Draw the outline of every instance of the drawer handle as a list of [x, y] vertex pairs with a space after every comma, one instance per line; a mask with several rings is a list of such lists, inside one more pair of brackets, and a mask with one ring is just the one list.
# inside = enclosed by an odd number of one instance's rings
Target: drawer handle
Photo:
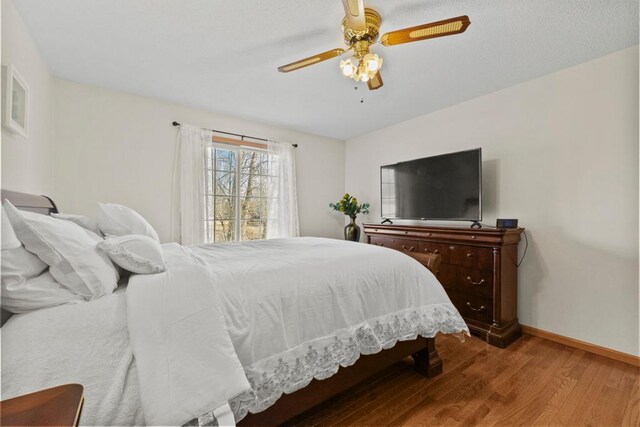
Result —
[[467, 280], [473, 285], [481, 285], [485, 283], [485, 279], [481, 279], [481, 280], [477, 282], [473, 281], [471, 277], [469, 276], [467, 276]]
[[415, 247], [413, 246], [412, 246], [409, 248], [408, 248], [404, 245], [402, 245], [402, 249], [406, 251], [411, 252], [415, 251]]
[[469, 302], [466, 303], [466, 304], [471, 310], [476, 312], [480, 312], [484, 310], [485, 310], [485, 306], [483, 305], [478, 308], [473, 307], [471, 303]]
[[454, 250], [456, 248], [454, 246], [450, 246], [449, 248], [450, 250]]
[[471, 257], [474, 255], [471, 253], [467, 253], [466, 255], [467, 257]]
[[440, 250], [436, 249], [431, 252], [427, 249], [425, 249], [426, 254], [427, 253], [437, 254], [440, 252], [438, 251]]

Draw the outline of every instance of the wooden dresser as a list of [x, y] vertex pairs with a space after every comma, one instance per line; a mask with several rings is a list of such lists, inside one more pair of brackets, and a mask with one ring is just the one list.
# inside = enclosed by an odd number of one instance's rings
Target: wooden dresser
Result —
[[364, 224], [364, 232], [367, 243], [386, 247], [404, 252], [419, 260], [418, 254], [440, 254], [441, 262], [437, 276], [454, 304], [467, 323], [472, 333], [478, 335], [493, 345], [504, 348], [521, 335], [521, 329], [517, 317], [517, 271], [518, 245], [523, 229], [503, 229], [487, 228], [477, 229], [458, 227]]

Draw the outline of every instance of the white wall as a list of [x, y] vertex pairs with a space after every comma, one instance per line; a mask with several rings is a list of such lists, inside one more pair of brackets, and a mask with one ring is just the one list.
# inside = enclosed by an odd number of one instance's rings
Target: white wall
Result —
[[[2, 173], [2, 188], [38, 194], [51, 194], [53, 186], [53, 167], [51, 161], [53, 146], [53, 81], [48, 68], [18, 13], [12, 0], [1, 0], [2, 15], [1, 22], [2, 49], [1, 62], [3, 67], [13, 64], [29, 85], [29, 93], [28, 138], [10, 132], [3, 128], [1, 133]], [[4, 103], [1, 109], [4, 115]], [[4, 92], [4, 82], [1, 90]]]
[[271, 139], [298, 143], [296, 159], [299, 211], [301, 234], [309, 236], [340, 237], [343, 225], [341, 216], [329, 210], [328, 203], [342, 196], [344, 188], [344, 142], [259, 124], [174, 104], [112, 91], [93, 86], [55, 79], [55, 119], [56, 148], [53, 159], [55, 175], [53, 196], [62, 212], [94, 214], [97, 201], [107, 201], [124, 204], [137, 210], [155, 227], [163, 241], [170, 241], [171, 186], [174, 152], [178, 128], [172, 126], [170, 122], [175, 121]]
[[519, 218], [529, 237], [529, 249], [519, 272], [518, 312], [520, 323], [628, 353], [638, 355], [638, 69], [638, 46], [610, 55], [347, 141], [346, 152], [346, 189], [361, 200], [372, 202], [373, 210], [367, 220], [379, 221], [379, 167], [384, 164], [477, 147], [483, 148], [483, 193], [484, 223], [495, 224], [495, 217]]

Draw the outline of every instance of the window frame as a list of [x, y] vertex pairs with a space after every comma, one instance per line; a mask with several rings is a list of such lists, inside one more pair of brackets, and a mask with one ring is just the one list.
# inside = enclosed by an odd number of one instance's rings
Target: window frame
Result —
[[[209, 243], [237, 242], [246, 241], [241, 239], [242, 212], [241, 205], [241, 177], [242, 173], [241, 160], [241, 152], [254, 152], [260, 154], [267, 154], [267, 149], [257, 148], [225, 143], [212, 142], [206, 146], [206, 150], [213, 150], [213, 157], [205, 153], [204, 160], [205, 192], [204, 197], [204, 212], [205, 216], [204, 223], [204, 242]], [[231, 151], [235, 153], [235, 192], [234, 196], [225, 196], [234, 198], [234, 218], [229, 220], [234, 220], [234, 239], [221, 242], [216, 240], [216, 198], [216, 171], [216, 149]], [[212, 224], [213, 228], [211, 235], [212, 241], [209, 240], [209, 224]], [[210, 196], [213, 211], [211, 217], [208, 202]], [[261, 218], [260, 222], [264, 222], [265, 228], [269, 218]], [[212, 172], [212, 181], [209, 182], [208, 171]], [[263, 197], [261, 194], [258, 198], [266, 198], [268, 203], [269, 196]], [[261, 177], [270, 175], [256, 174]], [[210, 188], [212, 193], [205, 191]], [[221, 195], [218, 197], [226, 197]], [[210, 216], [213, 220], [209, 220]]]

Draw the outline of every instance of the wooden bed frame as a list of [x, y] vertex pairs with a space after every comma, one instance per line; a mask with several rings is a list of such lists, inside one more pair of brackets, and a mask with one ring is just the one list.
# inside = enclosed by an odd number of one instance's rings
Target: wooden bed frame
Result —
[[[354, 365], [346, 368], [341, 367], [337, 373], [330, 378], [320, 381], [315, 379], [306, 387], [291, 394], [285, 394], [273, 405], [260, 413], [247, 415], [239, 424], [256, 426], [269, 425], [280, 425], [327, 401], [332, 398], [345, 392], [356, 385], [375, 376], [381, 371], [401, 361], [409, 356], [413, 357], [415, 362], [414, 367], [417, 372], [429, 378], [439, 375], [442, 371], [442, 362], [438, 355], [435, 345], [435, 338], [427, 338], [419, 337], [415, 340], [398, 342], [393, 348], [370, 355], [361, 356]], [[59, 212], [55, 204], [49, 197], [2, 190], [1, 195], [2, 201], [8, 200], [18, 208], [46, 215]], [[437, 266], [437, 262], [428, 264]]]

